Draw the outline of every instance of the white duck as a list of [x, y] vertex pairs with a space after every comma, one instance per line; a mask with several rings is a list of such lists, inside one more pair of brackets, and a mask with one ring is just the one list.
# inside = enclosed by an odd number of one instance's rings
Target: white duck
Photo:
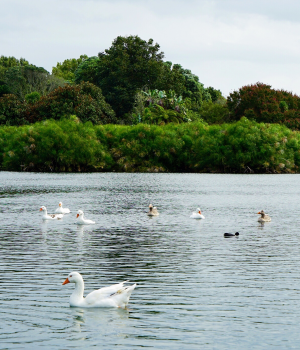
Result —
[[70, 213], [70, 210], [67, 208], [63, 208], [62, 202], [59, 202], [59, 206], [55, 211], [55, 213], [64, 214]]
[[154, 206], [151, 204], [149, 206], [149, 212], [146, 214], [149, 216], [158, 216], [159, 214], [156, 207], [152, 207]]
[[262, 209], [261, 211], [256, 214], [260, 214], [261, 216], [262, 217], [258, 218], [258, 222], [270, 222], [271, 220], [270, 216], [267, 213], [266, 215]]
[[77, 215], [77, 224], [83, 225], [86, 224], [95, 224], [95, 222], [91, 220], [85, 219], [84, 218], [84, 214], [82, 210], [78, 210]]
[[62, 285], [69, 283], [75, 283], [75, 289], [70, 297], [70, 306], [77, 307], [85, 307], [89, 308], [94, 307], [120, 307], [124, 308], [128, 304], [130, 296], [132, 292], [136, 286], [136, 284], [126, 287], [122, 286], [128, 281], [123, 282], [96, 290], [88, 294], [85, 298], [83, 297], [84, 289], [84, 282], [82, 277], [80, 273], [76, 272], [71, 272]]
[[48, 215], [47, 210], [45, 206], [43, 206], [39, 209], [43, 212], [43, 217], [42, 215], [43, 220], [52, 220], [61, 219], [63, 218], [63, 214], [49, 214]]
[[190, 217], [190, 218], [199, 219], [205, 219], [205, 217], [202, 213], [201, 215], [201, 211], [200, 208], [197, 208], [197, 212], [193, 212], [191, 216]]

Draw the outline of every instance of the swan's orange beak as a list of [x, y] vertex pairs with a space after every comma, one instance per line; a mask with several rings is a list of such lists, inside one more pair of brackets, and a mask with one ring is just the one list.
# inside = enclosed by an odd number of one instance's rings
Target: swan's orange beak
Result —
[[59, 203], [59, 207], [61, 207], [61, 203]]
[[261, 212], [256, 213], [259, 214], [261, 214]]
[[70, 283], [69, 279], [67, 277], [66, 279], [63, 283], [62, 285], [64, 285]]
[[78, 219], [79, 215], [78, 213], [76, 217], [77, 217]]
[[201, 211], [197, 212], [200, 214], [201, 214]]
[[39, 211], [42, 211], [43, 209], [41, 207]]

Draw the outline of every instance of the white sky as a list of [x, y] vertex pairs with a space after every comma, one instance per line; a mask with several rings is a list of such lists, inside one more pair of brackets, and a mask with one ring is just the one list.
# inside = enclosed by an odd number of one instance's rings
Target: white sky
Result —
[[30, 63], [43, 67], [51, 72], [53, 66], [69, 58], [77, 58], [82, 54], [94, 56], [110, 47], [113, 40], [118, 36], [138, 35], [145, 40], [152, 38], [158, 43], [165, 54], [165, 60], [180, 64], [197, 75], [205, 87], [211, 86], [222, 91], [224, 96], [245, 85], [261, 82], [272, 85], [273, 88], [288, 90], [300, 95], [300, 0], [275, 1], [271, 0], [123, 0], [0, 0], [0, 55], [26, 58]]

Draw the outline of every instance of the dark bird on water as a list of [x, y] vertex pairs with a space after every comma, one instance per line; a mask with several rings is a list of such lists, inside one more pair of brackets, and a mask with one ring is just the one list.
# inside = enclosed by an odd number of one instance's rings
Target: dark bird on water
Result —
[[236, 234], [228, 233], [224, 233], [224, 237], [228, 237], [239, 236], [239, 232], [234, 233]]

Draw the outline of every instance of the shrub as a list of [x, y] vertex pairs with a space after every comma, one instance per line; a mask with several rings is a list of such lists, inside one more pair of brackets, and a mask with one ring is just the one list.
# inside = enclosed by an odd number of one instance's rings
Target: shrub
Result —
[[285, 118], [284, 113], [289, 110], [300, 111], [300, 100], [299, 96], [293, 94], [283, 90], [272, 90], [270, 85], [259, 83], [258, 84], [245, 86], [239, 89], [239, 91], [235, 91], [228, 96], [227, 101], [227, 105], [231, 114], [231, 120], [239, 120], [243, 115], [250, 119], [254, 119], [259, 122], [276, 123], [283, 123]]
[[114, 112], [106, 102], [101, 92], [101, 89], [92, 84], [84, 82], [78, 85], [59, 87], [48, 95], [44, 96], [37, 100], [38, 96], [34, 93], [27, 95], [27, 99], [31, 103], [21, 102], [13, 95], [6, 95], [0, 99], [0, 123], [4, 124], [17, 125], [32, 123], [48, 119], [53, 119], [57, 120], [65, 116], [75, 115], [84, 122], [90, 121], [94, 124], [102, 124], [114, 122]]
[[94, 125], [90, 122], [79, 123], [75, 116], [70, 119], [66, 119], [59, 121], [50, 120], [20, 127], [4, 126], [0, 127], [0, 162], [2, 169], [18, 171], [22, 169], [28, 171], [104, 171], [149, 172], [214, 172], [243, 173], [247, 172], [266, 173], [279, 173], [300, 172], [300, 133], [292, 131], [283, 125], [258, 123], [244, 118], [237, 122], [231, 124], [209, 125], [198, 122], [177, 124], [171, 123], [163, 126], [140, 124], [134, 126], [114, 125]]
[[51, 120], [28, 126], [24, 126], [17, 128], [13, 128], [14, 132], [11, 132], [12, 128], [1, 129], [0, 135], [2, 142], [0, 146], [2, 157], [2, 165], [3, 169], [18, 171], [22, 170], [29, 171], [96, 171], [101, 171], [104, 167], [106, 170], [110, 169], [111, 157], [106, 152], [104, 147], [97, 139], [93, 125], [89, 122], [85, 124], [67, 120], [56, 122]]

